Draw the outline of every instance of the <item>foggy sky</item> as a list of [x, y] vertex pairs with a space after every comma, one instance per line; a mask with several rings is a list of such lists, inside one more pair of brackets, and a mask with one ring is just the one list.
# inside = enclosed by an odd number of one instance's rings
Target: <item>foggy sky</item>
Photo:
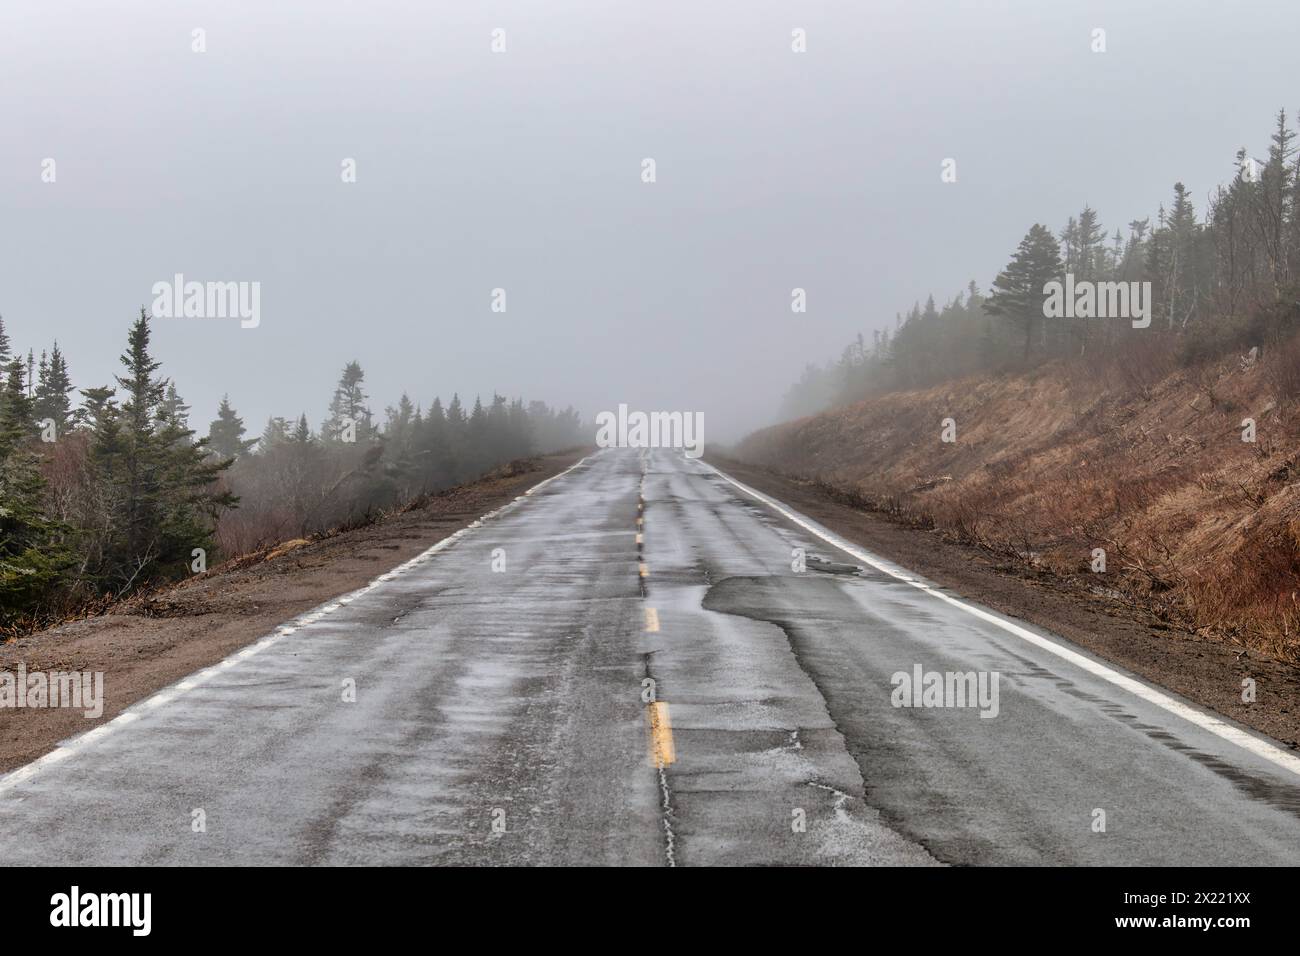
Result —
[[[130, 323], [160, 279], [260, 281], [261, 326], [242, 330], [237, 320], [171, 319], [155, 323], [155, 352], [193, 409], [191, 424], [203, 433], [225, 391], [255, 436], [272, 413], [320, 422], [342, 365], [359, 359], [376, 414], [406, 391], [416, 403], [493, 391], [577, 407], [589, 418], [624, 401], [634, 408], [705, 412], [705, 440], [726, 440], [768, 420], [805, 363], [832, 358], [853, 335], [888, 325], [917, 298], [949, 298], [973, 278], [984, 289], [1035, 220], [1057, 229], [1089, 202], [1109, 231], [1154, 212], [1181, 179], [1202, 213], [1210, 190], [1231, 177], [1237, 146], [1263, 157], [1276, 109], [1300, 110], [1295, 51], [1300, 4], [1132, 0], [1109, 2], [773, 2], [769, 0], [470, 2], [69, 2], [0, 0], [0, 309], [16, 349], [47, 348], [57, 336], [79, 388], [110, 381]], [[791, 288], [807, 289], [809, 313], [790, 313]], [[489, 311], [493, 288], [507, 289], [507, 313]], [[957, 159], [958, 182], [940, 182], [940, 162]], [[1107, 53], [1090, 52], [1092, 28], [1106, 29]], [[341, 161], [356, 158], [358, 182], [341, 183]], [[640, 182], [642, 158], [657, 161], [657, 183]], [[793, 28], [807, 30], [808, 53], [791, 52]], [[41, 161], [56, 159], [57, 182], [41, 183]], [[507, 53], [490, 52], [492, 29], [505, 30]], [[192, 52], [192, 29], [205, 29], [207, 52]]]

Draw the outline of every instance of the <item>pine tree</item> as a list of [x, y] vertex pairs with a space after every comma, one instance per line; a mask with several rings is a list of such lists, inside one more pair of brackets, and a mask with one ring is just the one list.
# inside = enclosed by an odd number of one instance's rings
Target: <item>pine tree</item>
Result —
[[465, 417], [462, 404], [457, 393], [453, 393], [453, 398], [447, 407], [446, 416], [449, 429], [455, 434], [462, 430], [465, 424]]
[[83, 401], [82, 405], [73, 415], [75, 423], [78, 427], [86, 427], [94, 431], [110, 420], [116, 420], [115, 389], [109, 386], [101, 386], [81, 390]]
[[1179, 182], [1174, 185], [1174, 205], [1168, 212], [1161, 205], [1157, 218], [1157, 226], [1147, 244], [1145, 274], [1152, 283], [1154, 297], [1153, 314], [1163, 315], [1167, 329], [1185, 329], [1196, 315], [1199, 307], [1201, 275], [1200, 230], [1192, 203], [1183, 184]]
[[386, 410], [387, 419], [384, 429], [386, 450], [390, 457], [396, 457], [408, 450], [412, 425], [415, 415], [415, 408], [408, 395], [403, 392], [396, 407], [389, 406]]
[[49, 420], [54, 423], [57, 435], [62, 436], [71, 424], [73, 416], [69, 394], [74, 388], [69, 375], [65, 359], [56, 340], [47, 361], [42, 357], [40, 379], [35, 392], [34, 416], [37, 422]]
[[101, 566], [93, 571], [100, 582], [120, 594], [156, 578], [185, 574], [194, 548], [212, 552], [212, 525], [221, 510], [235, 506], [235, 496], [214, 487], [217, 478], [230, 461], [209, 459], [206, 440], [196, 442], [184, 421], [184, 406], [166, 380], [155, 376], [161, 365], [149, 353], [150, 330], [148, 314], [143, 310], [129, 332], [127, 349], [120, 359], [127, 372], [116, 379], [124, 395], [120, 408], [103, 407], [91, 452], [105, 484], [113, 488], [114, 514], [109, 516], [111, 533], [103, 551]]
[[171, 428], [178, 432], [182, 432], [189, 436], [193, 433], [189, 428], [189, 415], [191, 408], [179, 395], [174, 383], [170, 379], [167, 383], [163, 398], [157, 413], [157, 420], [161, 428]]
[[284, 417], [273, 416], [268, 419], [267, 424], [258, 443], [258, 453], [265, 453], [282, 442], [288, 440], [289, 434], [289, 424]]
[[1085, 205], [1079, 216], [1076, 236], [1078, 260], [1075, 271], [1076, 279], [1096, 280], [1100, 277], [1103, 267], [1105, 235], [1097, 214], [1090, 206]]
[[1294, 172], [1291, 161], [1296, 152], [1293, 143], [1295, 132], [1288, 126], [1285, 110], [1279, 110], [1275, 130], [1272, 134], [1268, 160], [1261, 172], [1257, 190], [1253, 191], [1256, 198], [1256, 226], [1259, 238], [1266, 257], [1274, 294], [1278, 293], [1288, 282], [1287, 225], [1292, 216], [1293, 185], [1291, 178]]
[[449, 423], [440, 398], [435, 397], [424, 419], [417, 438], [417, 449], [427, 476], [427, 486], [433, 489], [440, 489], [453, 485], [456, 469], [451, 446]]
[[12, 450], [18, 447], [32, 436], [33, 414], [33, 400], [28, 396], [24, 378], [26, 369], [22, 359], [14, 357], [5, 369], [4, 388], [0, 396], [0, 416], [3, 420], [8, 438], [5, 447]]
[[487, 443], [488, 427], [488, 416], [479, 396], [476, 397], [474, 405], [466, 422], [465, 433], [465, 446], [460, 457], [462, 471], [457, 480], [466, 480], [481, 473], [485, 464], [485, 457], [483, 451]]
[[418, 414], [407, 393], [403, 393], [396, 408], [391, 406], [386, 409], [387, 418], [383, 434], [386, 474], [393, 483], [393, 490], [403, 497], [410, 497], [417, 484], [415, 457], [415, 424]]
[[358, 444], [363, 444], [371, 438], [371, 412], [366, 403], [367, 397], [362, 388], [365, 375], [358, 362], [351, 361], [345, 367], [329, 405], [329, 416], [321, 430], [322, 438], [328, 442], [341, 442], [349, 423], [355, 427], [355, 439]]
[[1036, 331], [1044, 317], [1043, 307], [1045, 299], [1044, 286], [1052, 280], [1060, 281], [1062, 267], [1059, 244], [1050, 231], [1040, 224], [1035, 224], [1022, 240], [1014, 256], [1004, 271], [993, 281], [991, 293], [983, 305], [986, 312], [1007, 318], [1023, 332], [1023, 355], [1028, 360]]
[[322, 468], [327, 452], [312, 434], [305, 412], [293, 424], [286, 439], [272, 450], [273, 465], [283, 484], [283, 490], [295, 520], [298, 533], [305, 536], [320, 517], [318, 511], [328, 494], [320, 480]]
[[246, 429], [242, 420], [230, 405], [228, 395], [223, 395], [215, 420], [210, 424], [207, 442], [209, 450], [222, 459], [235, 459], [245, 454], [257, 443], [257, 439], [243, 439]]
[[1289, 212], [1289, 220], [1286, 238], [1288, 274], [1293, 283], [1300, 278], [1300, 151], [1297, 151], [1295, 160], [1290, 169], [1291, 194], [1288, 208]]
[[32, 402], [26, 393], [23, 361], [14, 358], [6, 369], [3, 398], [0, 402], [0, 625], [10, 626], [38, 609], [69, 563], [69, 556], [56, 538], [59, 527], [47, 518], [43, 510], [44, 482], [39, 471], [39, 458], [31, 449]]

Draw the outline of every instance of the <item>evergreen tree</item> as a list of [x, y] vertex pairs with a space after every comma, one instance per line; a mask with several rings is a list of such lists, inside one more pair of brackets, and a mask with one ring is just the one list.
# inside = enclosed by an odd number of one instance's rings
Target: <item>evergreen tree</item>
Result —
[[464, 480], [481, 473], [487, 457], [484, 453], [488, 437], [488, 416], [479, 396], [476, 396], [473, 408], [466, 422], [465, 431], [465, 448], [460, 458], [462, 470], [457, 480]]
[[94, 431], [110, 419], [115, 421], [117, 412], [114, 388], [107, 386], [101, 386], [80, 390], [84, 401], [72, 416], [77, 427], [85, 427]]
[[311, 444], [314, 440], [309, 427], [306, 415], [304, 412], [298, 420], [290, 440], [299, 446]]
[[193, 548], [212, 553], [212, 524], [221, 510], [235, 506], [234, 496], [213, 486], [230, 461], [209, 459], [205, 440], [196, 442], [184, 422], [184, 406], [165, 380], [155, 376], [161, 365], [149, 353], [150, 330], [148, 314], [143, 310], [129, 332], [127, 349], [120, 358], [126, 373], [116, 378], [124, 397], [119, 409], [103, 408], [94, 436], [93, 455], [103, 482], [114, 490], [114, 513], [109, 518], [110, 533], [96, 575], [102, 584], [120, 593], [161, 577], [177, 577], [187, 572]]
[[257, 439], [243, 439], [246, 429], [242, 420], [230, 405], [228, 395], [223, 395], [215, 420], [210, 424], [207, 442], [209, 450], [222, 459], [235, 459], [246, 453], [257, 443]]
[[268, 419], [267, 424], [258, 443], [258, 453], [265, 453], [280, 443], [286, 441], [289, 436], [289, 422], [283, 417], [273, 416]]
[[409, 497], [418, 485], [415, 442], [415, 432], [418, 413], [408, 395], [403, 393], [396, 408], [391, 406], [386, 409], [387, 420], [383, 432], [385, 468], [387, 477], [393, 482], [393, 491], [400, 497]]
[[1104, 266], [1104, 248], [1105, 236], [1096, 211], [1086, 204], [1079, 216], [1076, 235], [1077, 247], [1077, 262], [1074, 270], [1076, 279], [1096, 280], [1101, 276]]
[[12, 450], [17, 448], [32, 437], [34, 403], [27, 393], [25, 382], [26, 369], [22, 359], [15, 357], [9, 363], [5, 370], [4, 387], [0, 395], [0, 415], [3, 419], [9, 439], [4, 446]]
[[355, 439], [357, 444], [363, 444], [371, 438], [371, 412], [366, 403], [367, 397], [363, 390], [364, 373], [357, 361], [351, 361], [346, 365], [329, 405], [329, 416], [321, 430], [321, 436], [327, 442], [341, 442], [349, 423], [355, 426]]
[[1266, 258], [1274, 295], [1286, 286], [1289, 280], [1289, 259], [1287, 254], [1288, 226], [1294, 215], [1292, 204], [1294, 198], [1292, 178], [1295, 171], [1291, 163], [1296, 151], [1292, 143], [1296, 133], [1288, 126], [1285, 110], [1280, 110], [1277, 116], [1275, 130], [1272, 134], [1268, 160], [1261, 171], [1258, 187], [1253, 193], [1256, 198], [1255, 215], [1257, 234]]
[[441, 489], [455, 484], [456, 465], [451, 442], [449, 422], [440, 398], [435, 397], [418, 433], [417, 444], [417, 453], [427, 476], [426, 488]]
[[1062, 266], [1058, 241], [1047, 228], [1036, 223], [1022, 240], [1014, 256], [1004, 271], [993, 281], [991, 294], [983, 305], [986, 312], [1006, 318], [1023, 333], [1023, 353], [1025, 360], [1029, 357], [1035, 333], [1044, 318], [1045, 284], [1062, 278]]
[[0, 626], [11, 626], [39, 608], [68, 564], [69, 556], [55, 536], [59, 527], [47, 518], [43, 510], [44, 482], [39, 471], [39, 457], [31, 450], [32, 403], [26, 393], [23, 361], [14, 358], [7, 367], [0, 409]]
[[160, 426], [189, 434], [193, 434], [189, 428], [189, 420], [190, 406], [184, 402], [178, 393], [174, 383], [169, 380], [166, 384], [165, 392], [157, 413], [157, 418]]
[[386, 410], [387, 419], [384, 429], [384, 435], [387, 451], [390, 457], [396, 458], [408, 451], [414, 422], [416, 415], [416, 410], [408, 395], [403, 392], [396, 407], [389, 406]]
[[47, 361], [42, 358], [40, 378], [35, 395], [34, 416], [37, 422], [48, 420], [54, 421], [57, 435], [62, 436], [71, 424], [73, 416], [69, 394], [74, 388], [69, 375], [65, 359], [56, 340]]

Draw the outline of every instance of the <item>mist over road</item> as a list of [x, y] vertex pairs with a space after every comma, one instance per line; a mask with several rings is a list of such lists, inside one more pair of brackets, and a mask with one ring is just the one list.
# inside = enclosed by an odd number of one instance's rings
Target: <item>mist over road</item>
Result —
[[[810, 521], [794, 522], [703, 463], [666, 451], [606, 449], [395, 572], [126, 711], [118, 719], [0, 780], [0, 838], [6, 864], [932, 864], [936, 863], [1293, 864], [1300, 862], [1300, 782], [1290, 753], [1143, 684], [1137, 694], [1108, 667], [1076, 663], [1064, 641], [982, 611], [887, 565], [836, 549]], [[897, 675], [971, 674], [971, 698], [903, 696]]]

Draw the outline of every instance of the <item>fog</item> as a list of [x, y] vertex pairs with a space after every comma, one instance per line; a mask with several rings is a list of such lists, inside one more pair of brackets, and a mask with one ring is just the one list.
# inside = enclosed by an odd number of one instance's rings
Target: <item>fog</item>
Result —
[[[225, 392], [256, 435], [268, 416], [306, 414], [317, 426], [344, 363], [359, 360], [376, 413], [407, 391], [415, 402], [500, 393], [578, 407], [588, 418], [618, 406], [703, 412], [706, 440], [729, 440], [768, 420], [805, 363], [832, 358], [852, 335], [888, 325], [916, 299], [949, 297], [973, 279], [984, 289], [1032, 222], [1056, 228], [1090, 202], [1109, 231], [1155, 211], [1150, 204], [1181, 179], [1197, 202], [1233, 174], [1237, 145], [1264, 156], [1271, 119], [1294, 84], [1300, 5], [1195, 2], [805, 3], [723, 0], [708, 3], [262, 2], [7, 3], [0, 10], [0, 308], [15, 350], [44, 349], [57, 337], [80, 388], [111, 381], [132, 319], [177, 272], [192, 280], [260, 283], [260, 323], [245, 329], [237, 319], [159, 318], [154, 347], [202, 433]], [[807, 314], [791, 313], [791, 289], [807, 290]], [[944, 159], [956, 159], [957, 182], [940, 181]], [[1106, 52], [1091, 51], [1093, 28], [1106, 30]], [[806, 30], [807, 52], [792, 52], [793, 29]], [[506, 312], [491, 310], [493, 289], [506, 290]], [[504, 30], [505, 53], [492, 53], [493, 29]], [[655, 160], [655, 182], [642, 182], [643, 159]], [[42, 181], [43, 160], [55, 159], [56, 180]], [[356, 183], [340, 175], [346, 159], [356, 160]], [[195, 29], [204, 30], [205, 52], [193, 51]]]

